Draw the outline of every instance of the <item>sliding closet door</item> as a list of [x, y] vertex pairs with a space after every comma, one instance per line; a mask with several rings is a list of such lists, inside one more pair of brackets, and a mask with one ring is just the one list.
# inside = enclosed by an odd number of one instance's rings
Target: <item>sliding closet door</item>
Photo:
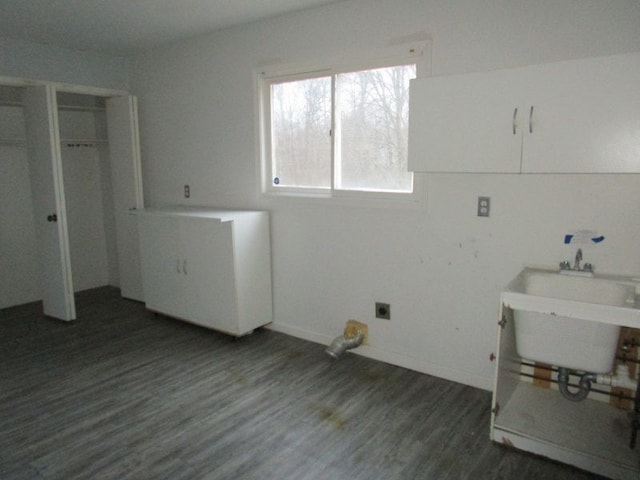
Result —
[[51, 86], [25, 88], [24, 96], [24, 108], [35, 227], [39, 252], [39, 260], [41, 272], [41, 284], [44, 313], [49, 316], [64, 320], [74, 320], [76, 315], [71, 268], [63, 180], [55, 89]]
[[120, 285], [122, 297], [143, 301], [143, 294], [137, 226], [134, 211], [143, 207], [141, 171], [136, 98], [131, 96], [109, 98], [106, 102], [107, 123], [116, 231]]

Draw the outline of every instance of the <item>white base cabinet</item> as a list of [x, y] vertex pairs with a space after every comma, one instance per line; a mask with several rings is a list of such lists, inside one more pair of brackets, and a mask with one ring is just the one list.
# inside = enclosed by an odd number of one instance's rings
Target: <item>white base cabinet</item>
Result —
[[142, 276], [145, 302], [148, 309], [236, 336], [244, 335], [272, 321], [272, 304], [269, 221], [267, 212], [253, 211], [235, 211], [183, 208], [147, 209], [137, 212], [140, 243]]
[[497, 364], [492, 403], [490, 438], [494, 441], [511, 447], [530, 452], [614, 479], [640, 479], [640, 442], [634, 449], [630, 449], [632, 427], [629, 413], [601, 401], [588, 398], [578, 403], [563, 398], [557, 389], [537, 387], [520, 375], [522, 358], [518, 354], [516, 349], [513, 310], [501, 302], [498, 335], [498, 350], [495, 357]]

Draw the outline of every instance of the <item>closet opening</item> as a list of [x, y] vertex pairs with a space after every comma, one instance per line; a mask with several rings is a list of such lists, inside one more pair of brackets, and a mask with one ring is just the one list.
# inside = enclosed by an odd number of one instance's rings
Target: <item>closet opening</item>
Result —
[[118, 267], [109, 148], [106, 119], [105, 98], [95, 96], [58, 92], [57, 99], [60, 142], [71, 266], [74, 292], [109, 285], [119, 287]]
[[112, 96], [59, 91], [51, 85], [31, 86], [0, 85], [0, 225], [0, 271], [12, 273], [0, 277], [0, 308], [42, 300], [45, 314], [65, 320], [74, 320], [76, 292], [103, 286], [117, 286], [127, 298], [142, 300], [136, 231], [132, 227], [135, 223], [131, 210], [142, 207], [142, 193], [135, 98], [125, 94]]

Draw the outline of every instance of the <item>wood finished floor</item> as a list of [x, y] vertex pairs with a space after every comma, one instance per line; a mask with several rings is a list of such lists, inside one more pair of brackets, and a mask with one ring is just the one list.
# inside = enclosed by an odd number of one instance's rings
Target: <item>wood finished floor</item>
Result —
[[490, 396], [487, 392], [347, 353], [337, 361], [328, 358], [323, 346], [266, 330], [238, 340], [214, 332], [149, 313], [138, 303], [120, 299], [116, 289], [103, 288], [77, 294], [78, 321], [68, 324], [42, 317], [39, 303], [0, 310], [0, 479], [9, 479], [367, 479], [576, 479], [599, 478], [567, 466], [495, 444], [488, 439]]

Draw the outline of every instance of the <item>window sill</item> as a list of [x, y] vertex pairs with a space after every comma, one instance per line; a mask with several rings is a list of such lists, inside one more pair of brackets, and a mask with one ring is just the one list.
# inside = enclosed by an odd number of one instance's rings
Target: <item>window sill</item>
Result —
[[358, 207], [382, 209], [420, 210], [426, 210], [426, 190], [424, 180], [420, 174], [414, 174], [414, 193], [395, 193], [356, 191], [328, 190], [324, 191], [320, 189], [307, 191], [300, 189], [275, 190], [271, 188], [260, 193], [261, 200], [281, 205], [321, 205], [341, 207]]

